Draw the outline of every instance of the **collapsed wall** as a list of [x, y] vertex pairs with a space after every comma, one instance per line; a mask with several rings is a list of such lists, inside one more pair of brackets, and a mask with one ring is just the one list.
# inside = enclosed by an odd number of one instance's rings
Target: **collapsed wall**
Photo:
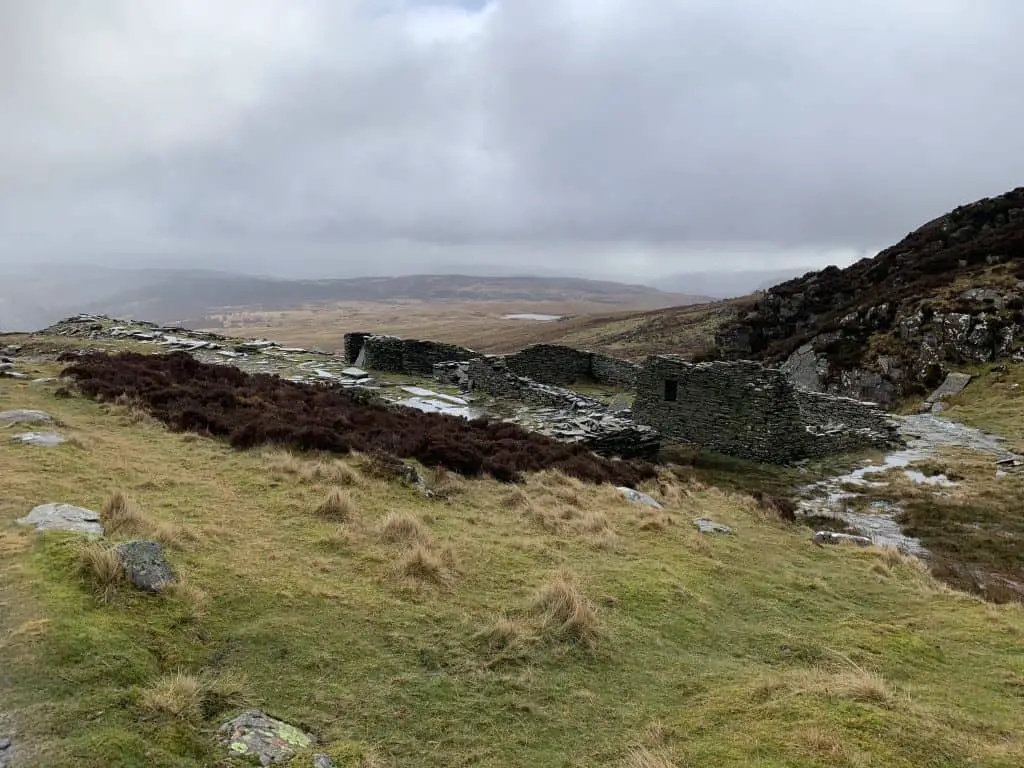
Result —
[[649, 425], [666, 435], [722, 453], [767, 463], [783, 463], [867, 447], [885, 447], [896, 441], [896, 429], [884, 412], [870, 404], [846, 398], [797, 390], [781, 370], [766, 368], [753, 361], [691, 363], [677, 356], [649, 357], [639, 376], [633, 414], [637, 422]]
[[505, 356], [509, 369], [521, 376], [525, 376], [543, 383], [559, 386], [568, 386], [581, 380], [628, 389], [634, 388], [640, 366], [628, 361], [565, 346], [549, 344], [535, 344], [527, 347], [516, 353]]
[[362, 333], [352, 333], [344, 335], [344, 345], [346, 360], [371, 370], [429, 376], [433, 374], [433, 366], [439, 362], [468, 360], [479, 357], [480, 353], [460, 346], [438, 342]]

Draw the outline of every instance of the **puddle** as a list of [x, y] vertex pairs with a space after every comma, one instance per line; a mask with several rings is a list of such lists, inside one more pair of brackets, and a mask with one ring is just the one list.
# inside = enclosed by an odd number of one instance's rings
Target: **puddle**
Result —
[[995, 461], [1019, 458], [1005, 448], [1004, 439], [931, 414], [894, 417], [906, 442], [906, 447], [886, 455], [881, 463], [863, 466], [848, 473], [806, 486], [802, 489], [806, 497], [800, 504], [800, 513], [807, 516], [823, 516], [837, 518], [881, 546], [895, 547], [909, 554], [920, 556], [929, 554], [919, 540], [903, 534], [897, 521], [901, 509], [895, 504], [884, 501], [873, 503], [868, 511], [855, 510], [847, 502], [860, 496], [848, 487], [885, 488], [887, 482], [869, 479], [873, 475], [903, 468], [905, 476], [914, 483], [939, 487], [952, 487], [957, 485], [944, 475], [927, 476], [918, 470], [906, 469], [910, 464], [934, 457], [938, 449], [945, 447], [960, 447], [993, 455]]
[[545, 314], [529, 313], [524, 313], [520, 314], [514, 314], [504, 315], [502, 319], [515, 320], [527, 320], [547, 322], [554, 321], [562, 319], [562, 316]]

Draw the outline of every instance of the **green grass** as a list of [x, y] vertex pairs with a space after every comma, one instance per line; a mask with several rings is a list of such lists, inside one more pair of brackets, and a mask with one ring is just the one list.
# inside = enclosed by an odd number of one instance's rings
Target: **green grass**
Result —
[[946, 401], [945, 416], [989, 432], [1009, 438], [1009, 447], [1024, 448], [1024, 363], [1006, 363], [999, 366], [977, 366], [965, 370], [976, 377], [961, 394]]
[[[0, 442], [0, 589], [6, 610], [0, 614], [0, 702], [18, 718], [17, 738], [40, 766], [231, 766], [212, 734], [245, 700], [316, 734], [342, 765], [447, 766], [1020, 766], [1024, 759], [1019, 717], [1024, 679], [1024, 617], [1019, 607], [991, 606], [940, 587], [916, 564], [882, 551], [812, 546], [806, 529], [774, 521], [740, 492], [695, 482], [662, 488], [665, 518], [650, 526], [647, 508], [627, 504], [610, 488], [591, 488], [547, 474], [534, 478], [517, 498], [493, 481], [468, 481], [451, 501], [427, 501], [414, 489], [367, 478], [347, 488], [357, 514], [343, 524], [314, 514], [335, 480], [316, 471], [276, 471], [261, 454], [233, 452], [221, 443], [172, 433], [121, 408], [51, 396], [54, 388], [0, 380], [0, 408], [41, 408], [58, 416], [73, 444], [49, 450]], [[77, 572], [78, 542], [57, 535], [37, 536], [12, 524], [34, 504], [60, 500], [96, 509], [118, 488], [130, 495], [146, 518], [194, 534], [169, 556], [190, 586], [156, 598], [122, 589], [105, 605]], [[580, 596], [566, 615], [595, 616], [594, 633], [551, 630], [553, 610], [538, 611], [538, 594], [569, 570]], [[411, 542], [379, 535], [390, 511], [417, 518], [430, 534]], [[414, 578], [402, 571], [416, 545], [443, 569], [443, 579]], [[709, 516], [737, 529], [734, 537], [702, 538], [689, 525], [695, 516]], [[209, 695], [222, 679], [246, 681], [232, 696]], [[179, 674], [198, 681], [195, 688], [167, 681]], [[156, 706], [156, 691], [182, 704]]]

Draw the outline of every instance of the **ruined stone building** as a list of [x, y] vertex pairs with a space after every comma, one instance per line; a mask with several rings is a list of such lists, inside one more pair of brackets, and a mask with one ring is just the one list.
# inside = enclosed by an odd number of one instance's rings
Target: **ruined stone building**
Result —
[[680, 357], [667, 355], [650, 357], [640, 371], [632, 415], [637, 422], [656, 428], [663, 435], [721, 453], [768, 463], [782, 463], [871, 447], [885, 447], [895, 442], [897, 429], [884, 412], [871, 404], [847, 398], [797, 389], [782, 370], [766, 368], [752, 361], [691, 363]]

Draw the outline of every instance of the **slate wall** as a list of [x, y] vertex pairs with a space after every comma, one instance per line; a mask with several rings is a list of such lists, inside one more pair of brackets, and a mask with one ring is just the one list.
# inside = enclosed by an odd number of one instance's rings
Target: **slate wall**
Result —
[[374, 334], [368, 332], [353, 332], [344, 334], [343, 339], [343, 350], [345, 362], [351, 365], [356, 363], [363, 348], [366, 339]]
[[831, 395], [797, 391], [783, 371], [766, 368], [752, 361], [690, 363], [675, 356], [650, 357], [640, 372], [632, 415], [637, 422], [651, 426], [666, 435], [722, 453], [767, 463], [783, 463], [866, 447], [890, 445], [894, 440], [896, 430], [882, 411], [866, 403]]
[[518, 375], [509, 366], [506, 358], [499, 356], [487, 356], [471, 360], [465, 363], [471, 388], [499, 397], [514, 399], [528, 404], [582, 411], [606, 411], [606, 406], [599, 401], [560, 387], [544, 384], [527, 377]]
[[519, 352], [506, 356], [510, 370], [521, 376], [525, 376], [546, 384], [565, 386], [581, 381], [588, 381], [632, 390], [640, 367], [631, 362], [562, 345], [537, 344], [526, 347]]
[[431, 376], [436, 363], [451, 361], [469, 360], [481, 356], [478, 352], [459, 346], [437, 342], [402, 338], [392, 336], [372, 335], [364, 339], [362, 350], [362, 363], [365, 368], [372, 370]]

